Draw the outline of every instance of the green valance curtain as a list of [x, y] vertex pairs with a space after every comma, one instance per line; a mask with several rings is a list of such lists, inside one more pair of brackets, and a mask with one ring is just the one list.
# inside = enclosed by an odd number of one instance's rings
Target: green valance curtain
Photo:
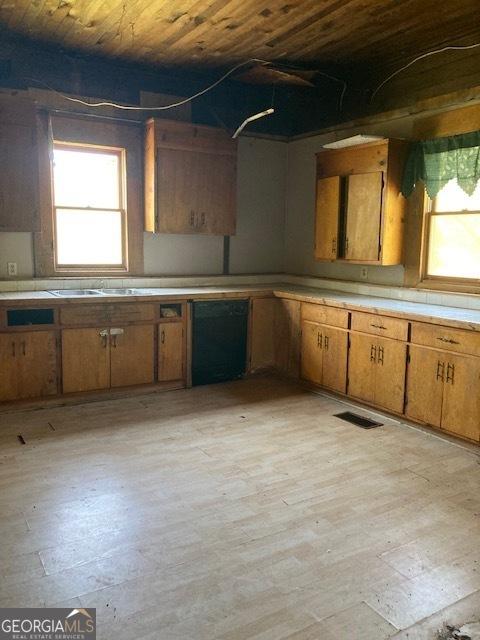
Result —
[[466, 194], [472, 195], [480, 178], [480, 131], [412, 143], [405, 167], [402, 185], [402, 194], [407, 197], [411, 194], [417, 182], [422, 181], [430, 198], [434, 198], [437, 194], [450, 180], [455, 179]]

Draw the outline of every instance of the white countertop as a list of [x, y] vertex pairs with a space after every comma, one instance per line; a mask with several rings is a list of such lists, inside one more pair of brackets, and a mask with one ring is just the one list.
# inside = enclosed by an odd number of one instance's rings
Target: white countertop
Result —
[[129, 296], [105, 295], [88, 297], [82, 296], [73, 296], [59, 297], [45, 291], [0, 292], [0, 303], [9, 305], [19, 300], [24, 308], [26, 301], [30, 300], [38, 305], [38, 301], [47, 301], [56, 305], [76, 303], [82, 301], [83, 303], [124, 302], [163, 298], [190, 299], [211, 298], [227, 296], [231, 294], [238, 296], [243, 294], [247, 296], [273, 292], [278, 296], [294, 297], [302, 300], [315, 302], [338, 307], [382, 313], [387, 315], [456, 326], [467, 326], [471, 329], [480, 331], [480, 311], [462, 308], [405, 301], [401, 300], [322, 289], [278, 283], [280, 284], [271, 284], [165, 288], [149, 289], [147, 293]]

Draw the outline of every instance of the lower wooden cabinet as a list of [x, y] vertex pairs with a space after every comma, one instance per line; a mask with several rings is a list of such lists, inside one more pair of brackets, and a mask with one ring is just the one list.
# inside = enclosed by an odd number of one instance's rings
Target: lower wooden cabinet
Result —
[[118, 329], [110, 329], [110, 347], [111, 387], [129, 386], [154, 383], [154, 325], [134, 325]]
[[39, 397], [57, 394], [56, 340], [54, 331], [33, 331], [29, 332], [0, 334], [0, 401], [5, 401]]
[[302, 321], [301, 355], [301, 377], [316, 384], [341, 393], [345, 393], [346, 389], [348, 349], [348, 333], [336, 328], [307, 321]]
[[250, 358], [249, 371], [253, 372], [265, 369], [275, 368], [290, 377], [298, 378], [299, 374], [300, 352], [300, 302], [294, 300], [274, 298], [253, 298], [250, 308]]
[[407, 344], [399, 341], [378, 338], [374, 336], [350, 333], [350, 342], [348, 380], [348, 394], [364, 401], [398, 413], [402, 413], [404, 404], [405, 378], [407, 351]]
[[175, 322], [165, 323], [160, 324], [158, 328], [158, 381], [169, 381], [180, 380], [184, 378], [184, 332], [183, 323]]
[[108, 388], [110, 384], [110, 367], [109, 330], [105, 328], [86, 328], [84, 329], [63, 329], [62, 334], [62, 385], [64, 393], [87, 391]]
[[117, 387], [151, 383], [154, 379], [154, 366], [153, 362], [154, 346], [154, 325], [133, 325], [128, 327], [116, 328], [63, 329], [62, 334], [62, 371], [63, 393], [88, 391]]
[[480, 358], [429, 349], [411, 345], [409, 356], [406, 415], [415, 420], [438, 427], [455, 434], [476, 441], [480, 441]]

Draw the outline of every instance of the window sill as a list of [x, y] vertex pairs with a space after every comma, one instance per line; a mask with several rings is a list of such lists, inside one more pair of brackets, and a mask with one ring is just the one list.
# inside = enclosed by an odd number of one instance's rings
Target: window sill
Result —
[[449, 280], [444, 281], [435, 279], [430, 279], [426, 278], [418, 283], [416, 286], [417, 289], [427, 291], [440, 291], [446, 293], [461, 294], [476, 295], [480, 295], [480, 283], [472, 282], [456, 282]]

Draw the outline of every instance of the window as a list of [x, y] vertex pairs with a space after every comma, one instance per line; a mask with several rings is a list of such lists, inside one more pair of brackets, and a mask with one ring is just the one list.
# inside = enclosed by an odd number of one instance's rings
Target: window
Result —
[[426, 277], [434, 279], [446, 279], [459, 282], [464, 281], [480, 283], [480, 182], [472, 196], [468, 196], [458, 185], [455, 180], [451, 180], [438, 194], [436, 198], [431, 202], [431, 208], [427, 217]]
[[125, 202], [125, 191], [124, 150], [107, 147], [55, 143], [53, 154], [53, 192], [54, 218], [53, 222], [54, 236], [55, 266], [56, 270], [90, 270], [113, 271], [126, 269], [127, 224]]

